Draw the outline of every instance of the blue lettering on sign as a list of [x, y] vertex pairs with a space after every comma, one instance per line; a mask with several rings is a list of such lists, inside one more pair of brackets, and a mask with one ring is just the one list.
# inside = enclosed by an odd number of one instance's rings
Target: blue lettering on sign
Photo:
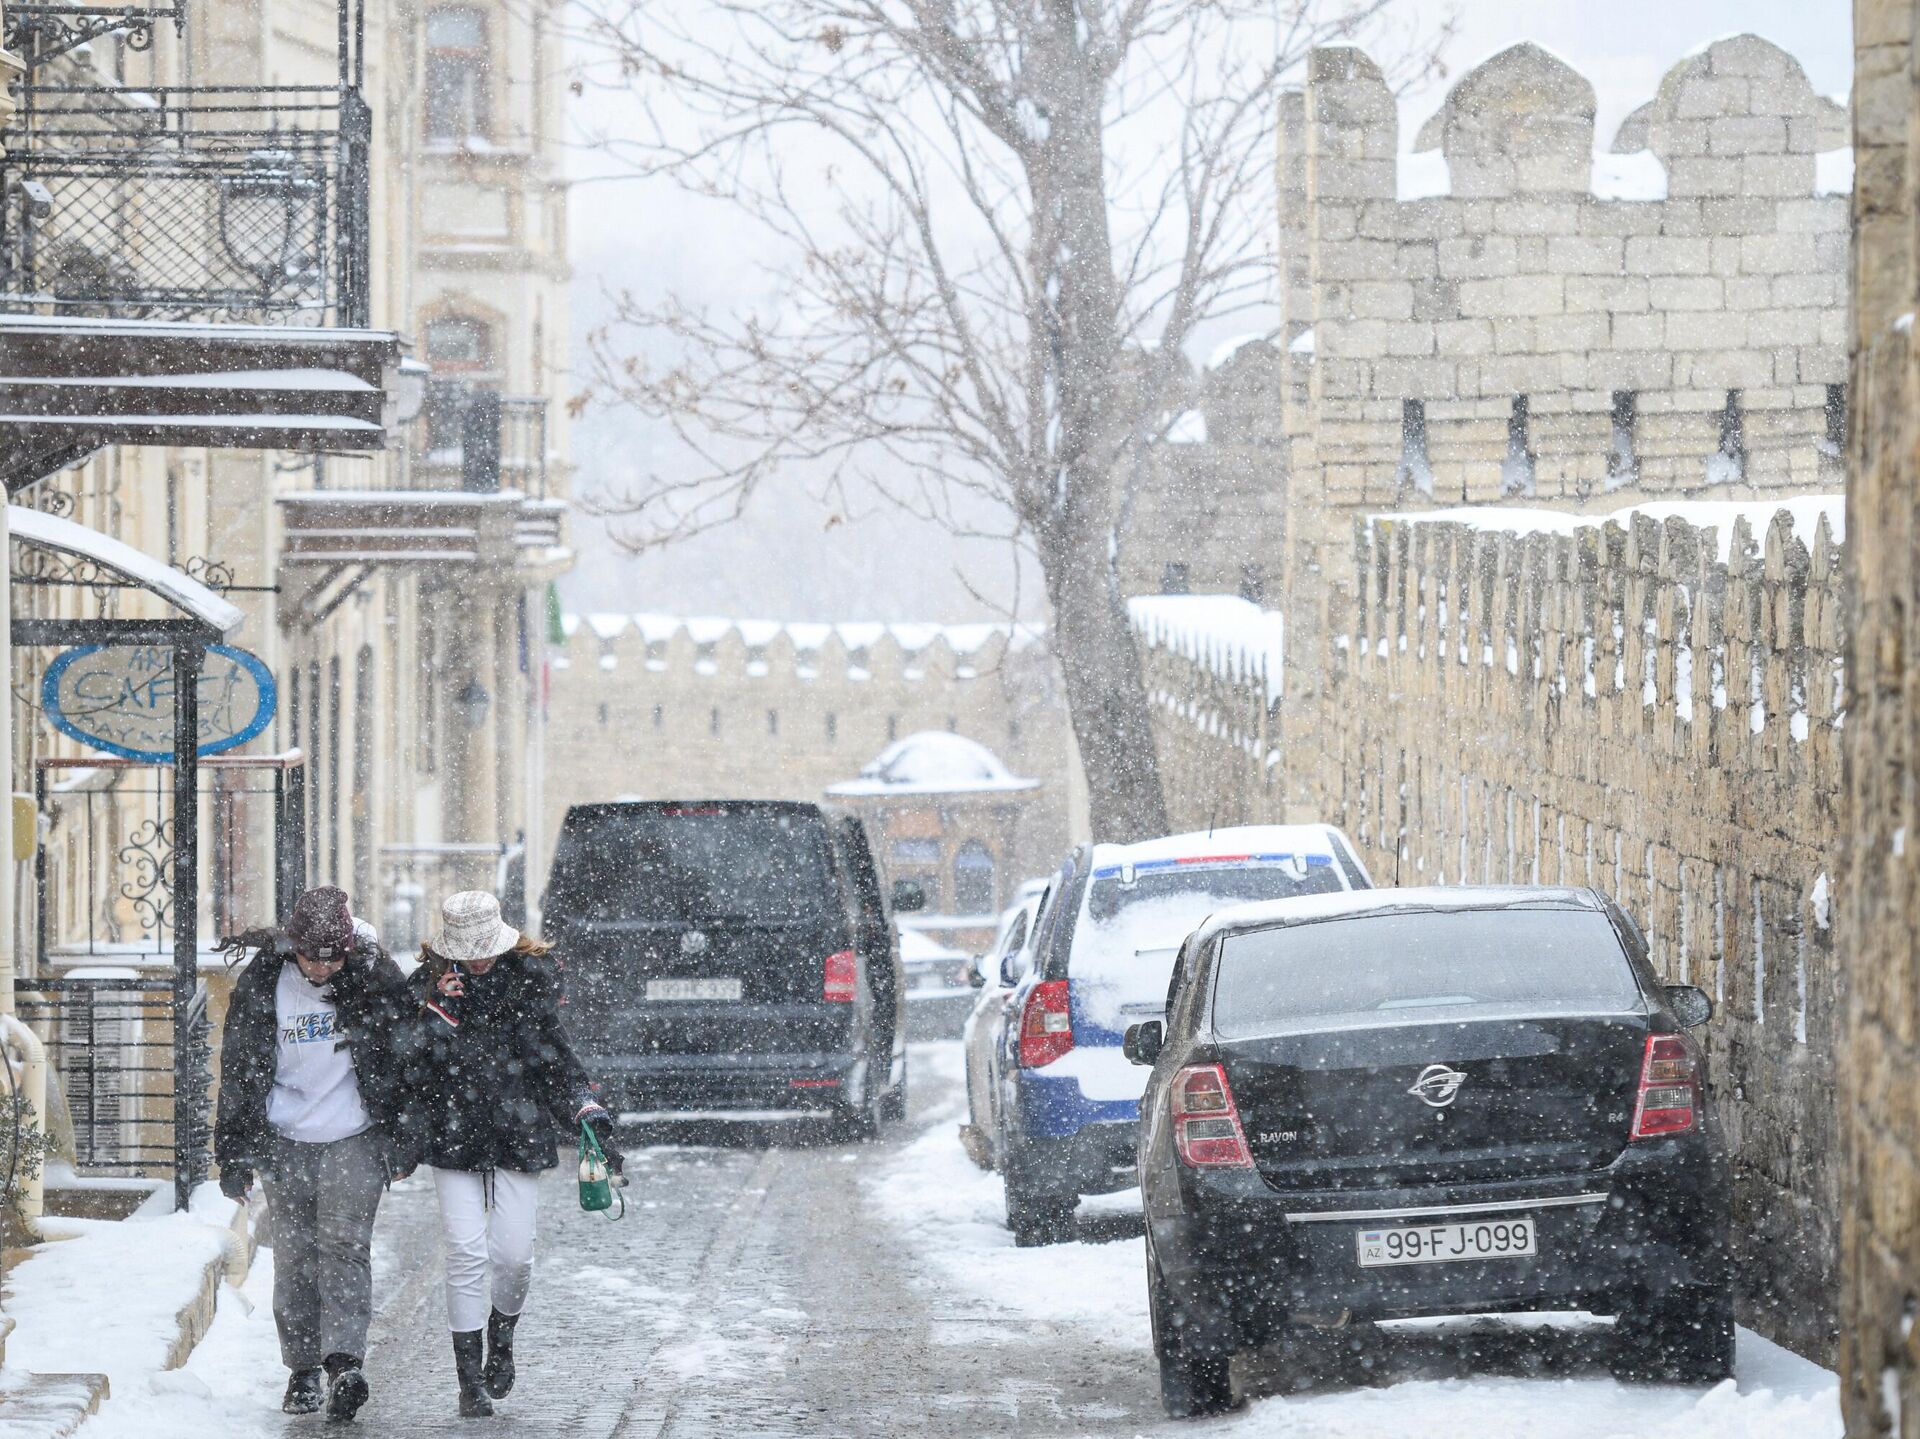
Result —
[[293, 1016], [292, 1022], [281, 1029], [282, 1041], [289, 1044], [317, 1043], [336, 1040], [343, 1035], [333, 1011], [326, 1011]]
[[[55, 728], [85, 745], [122, 758], [165, 764], [175, 759], [173, 727], [177, 684], [171, 645], [95, 645], [72, 648], [55, 657], [40, 686], [42, 705]], [[197, 689], [199, 756], [212, 756], [236, 748], [263, 732], [274, 716], [278, 690], [267, 665], [246, 650], [224, 645], [207, 646]]]

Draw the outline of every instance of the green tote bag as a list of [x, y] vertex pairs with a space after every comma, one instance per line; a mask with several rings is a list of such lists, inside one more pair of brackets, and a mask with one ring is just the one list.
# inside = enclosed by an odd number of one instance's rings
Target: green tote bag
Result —
[[606, 1159], [590, 1127], [584, 1121], [580, 1126], [578, 1184], [579, 1202], [582, 1209], [589, 1212], [612, 1210], [618, 1197], [619, 1212], [609, 1217], [624, 1217], [624, 1196], [616, 1196]]

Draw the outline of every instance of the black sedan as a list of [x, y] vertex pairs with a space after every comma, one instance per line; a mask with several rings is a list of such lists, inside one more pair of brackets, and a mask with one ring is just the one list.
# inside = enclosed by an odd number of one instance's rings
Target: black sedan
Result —
[[1731, 1189], [1725, 1145], [1707, 1099], [1704, 1053], [1687, 1031], [1711, 1017], [1711, 1001], [1698, 988], [1660, 983], [1634, 921], [1597, 892], [1575, 889], [1430, 888], [1355, 892], [1237, 908], [1215, 915], [1182, 946], [1165, 1019], [1132, 1026], [1125, 1052], [1154, 1070], [1141, 1105], [1139, 1161], [1146, 1217], [1149, 1296], [1165, 1406], [1175, 1417], [1219, 1410], [1231, 1403], [1230, 1355], [1275, 1338], [1283, 1326], [1482, 1312], [1574, 1309], [1614, 1315], [1614, 1364], [1632, 1375], [1704, 1383], [1731, 1372], [1734, 1336], [1727, 1244]]

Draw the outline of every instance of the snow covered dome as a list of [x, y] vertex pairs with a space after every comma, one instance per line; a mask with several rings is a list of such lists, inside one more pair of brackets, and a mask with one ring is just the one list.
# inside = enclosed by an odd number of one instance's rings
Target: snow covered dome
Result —
[[1015, 792], [1038, 788], [1038, 781], [1013, 775], [996, 755], [981, 744], [954, 733], [923, 730], [892, 742], [861, 770], [859, 778], [829, 786], [828, 794], [846, 796]]

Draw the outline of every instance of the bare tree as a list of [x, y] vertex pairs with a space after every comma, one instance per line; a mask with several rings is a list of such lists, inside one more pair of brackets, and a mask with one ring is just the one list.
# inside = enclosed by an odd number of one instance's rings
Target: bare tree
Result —
[[[1142, 450], [1164, 433], [1189, 382], [1184, 348], [1201, 322], [1271, 300], [1270, 139], [1275, 91], [1311, 48], [1375, 20], [1385, 0], [1085, 0], [581, 0], [590, 55], [611, 56], [646, 117], [638, 132], [604, 143], [633, 167], [732, 203], [778, 236], [793, 260], [777, 314], [713, 314], [667, 297], [616, 296], [612, 319], [590, 336], [590, 397], [637, 406], [671, 425], [698, 461], [691, 473], [648, 478], [601, 500], [638, 547], [724, 524], [769, 477], [796, 462], [859, 478], [958, 527], [966, 496], [985, 497], [1039, 561], [1097, 838], [1122, 840], [1165, 831], [1166, 820], [1142, 675], [1117, 578], [1118, 520]], [[633, 348], [639, 336], [673, 351], [670, 364], [644, 364]]]

